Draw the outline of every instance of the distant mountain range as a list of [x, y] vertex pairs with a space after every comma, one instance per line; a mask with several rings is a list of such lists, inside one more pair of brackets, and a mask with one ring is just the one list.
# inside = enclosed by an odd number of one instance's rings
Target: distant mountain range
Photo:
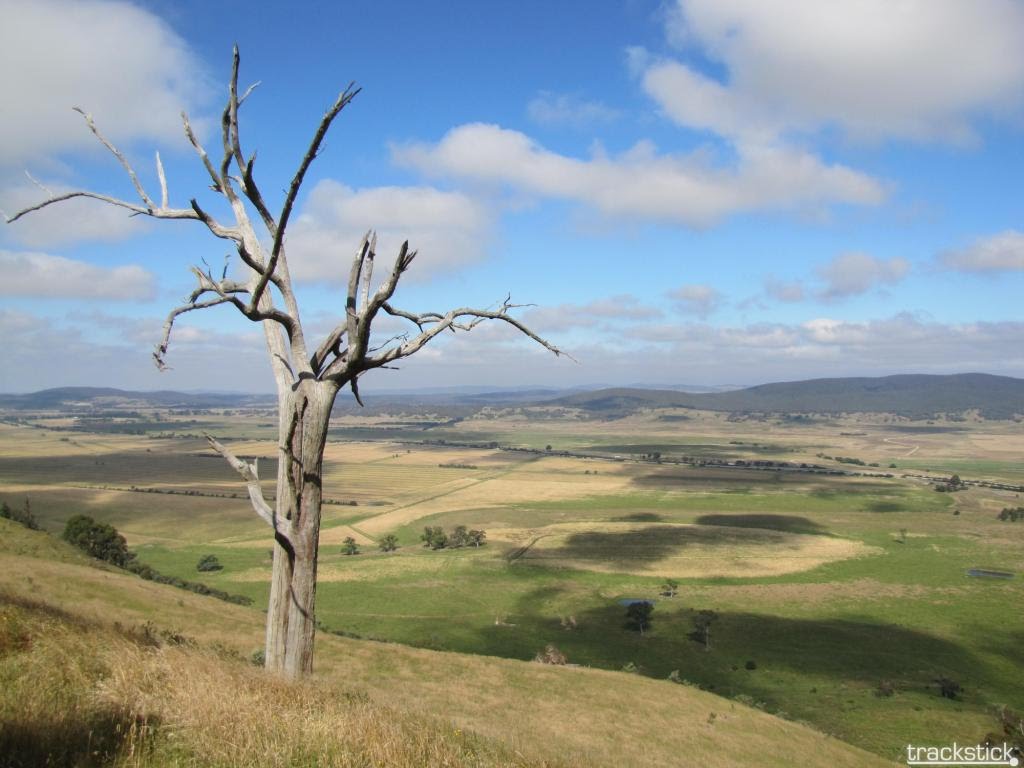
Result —
[[924, 417], [939, 413], [959, 413], [976, 409], [986, 418], [1007, 419], [1024, 412], [1024, 379], [977, 373], [947, 375], [897, 375], [874, 378], [829, 378], [767, 384], [726, 392], [694, 394], [662, 390], [615, 388], [575, 394], [555, 399], [549, 403], [611, 414], [631, 412], [641, 408], [677, 407], [729, 412], [810, 413], [874, 412]]
[[[469, 387], [443, 391], [367, 394], [363, 395], [371, 411], [393, 404], [406, 407], [457, 406], [469, 410], [489, 405], [555, 405], [578, 408], [602, 416], [624, 415], [643, 408], [676, 407], [717, 411], [797, 414], [859, 412], [893, 413], [913, 417], [926, 417], [940, 413], [956, 414], [975, 409], [988, 419], [1008, 419], [1024, 413], [1024, 379], [976, 373], [946, 375], [898, 375], [875, 378], [832, 378], [767, 384], [741, 389], [713, 392], [696, 392], [628, 387], [580, 391], [536, 388], [479, 391]], [[27, 394], [0, 395], [0, 408], [19, 410], [88, 409], [139, 407], [194, 408], [274, 407], [277, 399], [272, 395], [160, 391], [148, 392], [128, 391], [112, 388], [64, 387]], [[345, 399], [339, 401], [339, 408], [348, 409]]]
[[215, 393], [164, 391], [129, 391], [112, 388], [82, 387], [61, 387], [25, 394], [0, 394], [0, 408], [26, 410], [71, 409], [78, 407], [96, 408], [109, 407], [123, 408], [135, 404], [146, 407], [187, 408], [229, 408], [247, 406], [276, 406], [276, 398], [271, 395], [258, 395], [234, 393]]

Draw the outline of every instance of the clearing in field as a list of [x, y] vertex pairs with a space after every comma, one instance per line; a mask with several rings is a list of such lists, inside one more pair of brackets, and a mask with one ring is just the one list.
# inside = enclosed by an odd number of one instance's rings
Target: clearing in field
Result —
[[507, 528], [490, 531], [489, 538], [511, 544], [508, 555], [509, 561], [550, 567], [653, 576], [685, 578], [742, 577], [772, 576], [808, 570], [832, 561], [881, 553], [880, 549], [856, 541], [833, 537], [790, 533], [774, 530], [715, 525], [620, 523], [566, 523], [537, 528]]

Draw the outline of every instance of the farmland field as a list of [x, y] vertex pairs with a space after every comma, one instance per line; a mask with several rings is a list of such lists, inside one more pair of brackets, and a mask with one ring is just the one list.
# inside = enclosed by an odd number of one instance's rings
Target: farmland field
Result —
[[[965, 480], [1020, 485], [1024, 435], [1016, 423], [991, 421], [920, 423], [879, 416], [807, 420], [729, 419], [726, 414], [650, 412], [613, 420], [586, 419], [576, 414], [483, 410], [475, 417], [423, 427], [384, 418], [336, 418], [326, 454], [318, 618], [325, 630], [428, 648], [527, 660], [552, 642], [575, 664], [675, 679], [794, 719], [893, 760], [905, 744], [978, 740], [994, 728], [997, 707], [1024, 709], [1024, 524], [997, 520], [999, 509], [1024, 505], [1017, 491], [972, 485], [955, 492], [935, 492], [934, 483], [955, 473]], [[167, 418], [146, 422], [137, 433], [76, 429], [72, 420], [40, 419], [0, 424], [0, 499], [16, 507], [26, 499], [46, 529], [58, 533], [67, 517], [81, 512], [117, 526], [141, 560], [165, 574], [196, 580], [265, 605], [270, 569], [268, 531], [252, 512], [236, 474], [208, 448], [200, 433], [214, 432], [242, 456], [260, 456], [260, 476], [274, 477], [273, 422], [268, 417], [211, 413], [176, 422]], [[485, 530], [484, 546], [430, 550], [419, 542], [424, 525]], [[652, 627], [643, 634], [625, 628], [623, 600], [653, 601]], [[970, 578], [971, 567], [1017, 573], [1009, 581]], [[937, 679], [959, 682], [964, 692], [955, 700], [939, 696]], [[216, 554], [224, 569], [198, 575], [195, 564], [206, 554]], [[707, 637], [695, 633], [695, 618], [702, 609], [716, 613]], [[384, 554], [375, 545], [386, 534], [396, 534], [400, 549]], [[360, 555], [341, 554], [345, 537], [356, 539]], [[676, 596], [662, 594], [668, 578], [679, 582]]]

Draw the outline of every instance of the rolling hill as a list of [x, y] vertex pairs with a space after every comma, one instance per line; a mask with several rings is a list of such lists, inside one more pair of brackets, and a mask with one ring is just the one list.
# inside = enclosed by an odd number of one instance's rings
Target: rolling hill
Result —
[[594, 413], [621, 414], [644, 408], [680, 407], [717, 411], [787, 413], [841, 413], [864, 412], [891, 413], [911, 417], [926, 417], [940, 413], [960, 413], [975, 409], [985, 418], [1008, 419], [1024, 412], [1024, 379], [978, 373], [947, 375], [897, 375], [875, 378], [830, 378], [766, 384], [728, 392], [692, 394], [674, 391], [619, 388], [580, 393], [556, 399], [547, 403], [580, 408]]
[[317, 674], [306, 684], [290, 685], [274, 679], [245, 661], [263, 638], [263, 613], [150, 582], [85, 557], [50, 536], [0, 519], [0, 766], [57, 765], [162, 766], [419, 766], [583, 766], [700, 764], [715, 768], [738, 765], [789, 766], [796, 754], [805, 766], [883, 766], [887, 761], [808, 727], [696, 688], [629, 674], [428, 650], [319, 634]]

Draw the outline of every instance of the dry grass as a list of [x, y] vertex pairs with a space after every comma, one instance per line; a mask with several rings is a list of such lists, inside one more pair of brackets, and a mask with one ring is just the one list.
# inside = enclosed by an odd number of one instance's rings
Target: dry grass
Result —
[[[0, 738], [50, 745], [54, 734], [66, 734], [73, 749], [92, 749], [98, 735], [114, 740], [107, 765], [131, 766], [268, 765], [268, 754], [290, 756], [291, 765], [501, 765], [676, 766], [681, 762], [724, 768], [741, 764], [787, 767], [797, 758], [808, 766], [869, 766], [886, 764], [878, 758], [797, 723], [787, 722], [703, 691], [631, 675], [433, 651], [322, 635], [317, 639], [318, 673], [308, 687], [283, 686], [244, 664], [186, 648], [149, 649], [111, 626], [138, 627], [144, 625], [193, 638], [200, 647], [221, 649], [236, 657], [246, 657], [262, 643], [263, 614], [143, 580], [115, 571], [0, 552], [0, 695], [3, 717]], [[42, 599], [59, 610], [24, 618], [25, 603]], [[152, 746], [128, 759], [122, 748], [125, 734]], [[294, 725], [295, 738], [275, 726], [279, 721]], [[0, 766], [14, 768], [11, 760], [0, 745]], [[17, 540], [44, 537], [24, 530]]]
[[315, 766], [412, 768], [419, 766], [544, 766], [568, 763], [526, 759], [501, 746], [466, 733], [441, 720], [409, 715], [370, 701], [365, 695], [317, 686], [287, 684], [229, 656], [160, 641], [151, 631], [119, 632], [36, 603], [6, 595], [0, 608], [0, 675], [4, 691], [0, 703], [0, 765], [106, 765], [138, 768], [164, 766], [268, 767]]

